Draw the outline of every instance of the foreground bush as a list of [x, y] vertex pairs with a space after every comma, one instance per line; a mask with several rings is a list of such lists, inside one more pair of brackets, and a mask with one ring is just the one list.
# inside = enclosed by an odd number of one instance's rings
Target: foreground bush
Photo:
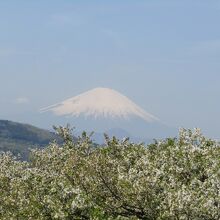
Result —
[[220, 220], [220, 148], [218, 143], [202, 136], [199, 130], [180, 130], [178, 139], [168, 139], [145, 146], [141, 144], [134, 144], [126, 140], [120, 141], [114, 138], [110, 140], [106, 135], [106, 146], [100, 147], [94, 145], [84, 132], [76, 144], [72, 139], [71, 131], [67, 128], [58, 127], [57, 131], [64, 138], [64, 143], [61, 147], [56, 143], [51, 143], [46, 149], [32, 151], [31, 162], [18, 162], [11, 154], [2, 153], [0, 157], [0, 219], [119, 219], [147, 219], [152, 220], [161, 219], [186, 220], [193, 219]]

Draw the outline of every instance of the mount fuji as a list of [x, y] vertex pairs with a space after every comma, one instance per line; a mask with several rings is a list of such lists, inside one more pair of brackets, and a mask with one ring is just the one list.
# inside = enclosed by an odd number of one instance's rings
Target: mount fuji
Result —
[[129, 99], [129, 98], [112, 89], [106, 88], [96, 88], [53, 105], [47, 107], [40, 110], [43, 113], [51, 113], [65, 122], [75, 126], [79, 130], [93, 131], [98, 132], [94, 135], [96, 140], [100, 140], [100, 134], [106, 133], [110, 133], [111, 136], [115, 136], [121, 138], [126, 135], [132, 137], [139, 137], [137, 138], [133, 138], [135, 141], [138, 140], [144, 141], [153, 138], [165, 137], [168, 135], [174, 136], [174, 130], [160, 122], [159, 118], [149, 113]]
[[125, 96], [116, 91], [112, 89], [106, 88], [95, 88], [82, 94], [66, 100], [62, 102], [45, 108], [41, 110], [42, 112], [51, 111], [58, 115], [74, 116], [79, 117], [77, 116], [83, 115], [86, 117], [90, 116], [96, 118], [102, 117], [107, 118], [117, 118], [128, 119], [132, 116], [137, 116], [148, 122], [154, 121], [159, 119], [145, 111]]

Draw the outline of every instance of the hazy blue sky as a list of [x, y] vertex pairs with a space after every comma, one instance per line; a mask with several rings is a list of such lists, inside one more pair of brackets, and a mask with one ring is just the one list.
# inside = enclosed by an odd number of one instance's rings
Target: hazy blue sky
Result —
[[148, 0], [144, 1], [114, 0], [109, 1], [81, 0], [6, 0], [0, 2], [0, 118], [27, 122], [32, 123], [36, 122], [39, 109], [48, 105], [53, 104], [95, 87], [109, 87], [123, 93], [149, 112], [157, 116], [165, 123], [176, 126], [193, 127], [201, 127], [206, 134], [220, 138], [220, 27], [220, 0], [207, 1], [187, 0]]

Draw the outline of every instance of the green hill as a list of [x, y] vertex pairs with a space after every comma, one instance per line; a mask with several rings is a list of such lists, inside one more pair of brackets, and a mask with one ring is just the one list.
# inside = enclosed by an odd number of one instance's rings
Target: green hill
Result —
[[53, 141], [55, 139], [59, 141], [60, 139], [55, 133], [26, 124], [18, 123], [6, 120], [0, 120], [0, 151], [10, 151], [15, 155], [21, 154], [20, 155], [22, 160], [27, 160], [29, 156], [29, 149], [32, 148], [42, 148], [49, 144], [49, 142]]

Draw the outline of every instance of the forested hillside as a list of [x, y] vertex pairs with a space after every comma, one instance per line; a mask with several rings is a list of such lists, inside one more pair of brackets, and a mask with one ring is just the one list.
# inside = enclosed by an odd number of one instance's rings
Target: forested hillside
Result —
[[52, 141], [56, 139], [57, 140], [59, 140], [58, 136], [55, 133], [26, 124], [18, 123], [6, 120], [0, 120], [0, 151], [10, 151], [15, 155], [16, 155], [20, 154], [21, 158], [21, 159], [26, 160], [28, 159], [29, 151], [30, 148], [42, 148], [47, 145]]

